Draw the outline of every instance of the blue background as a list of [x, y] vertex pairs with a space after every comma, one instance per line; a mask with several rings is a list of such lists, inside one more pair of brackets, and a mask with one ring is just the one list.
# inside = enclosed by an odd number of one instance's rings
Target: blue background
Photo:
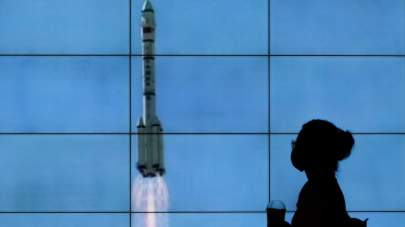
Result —
[[[165, 132], [178, 134], [164, 134], [168, 183], [171, 199], [170, 211], [180, 212], [168, 214], [171, 227], [190, 226], [266, 226], [264, 208], [271, 199], [282, 199], [286, 204], [291, 218], [299, 190], [305, 181], [305, 176], [290, 165], [290, 144], [303, 123], [313, 118], [326, 118], [355, 133], [356, 144], [352, 156], [341, 164], [337, 174], [352, 217], [370, 218], [369, 226], [405, 226], [405, 103], [405, 2], [401, 0], [340, 0], [250, 0], [197, 0], [152, 0], [156, 11], [157, 27], [156, 54], [173, 55], [186, 54], [195, 56], [156, 56], [157, 110]], [[132, 21], [129, 20], [130, 0], [2, 0], [0, 4], [0, 201], [0, 226], [129, 226], [129, 170], [136, 178], [137, 136], [133, 135], [131, 145], [129, 135], [141, 113], [141, 57], [127, 55], [141, 55], [140, 18], [141, 0], [132, 0]], [[89, 213], [30, 213], [43, 211], [64, 212], [105, 212], [101, 214]], [[128, 157], [132, 146], [132, 164]], [[132, 215], [135, 220], [145, 214]], [[230, 55], [228, 56], [198, 56], [202, 55]], [[4, 213], [19, 211], [28, 213]]]
[[392, 0], [388, 1], [380, 0], [373, 0], [369, 1], [365, 0], [354, 1], [350, 0], [307, 0], [303, 1], [299, 0], [271, 0], [271, 31], [272, 37], [271, 48], [273, 54], [403, 54], [405, 53], [405, 2], [402, 0]]

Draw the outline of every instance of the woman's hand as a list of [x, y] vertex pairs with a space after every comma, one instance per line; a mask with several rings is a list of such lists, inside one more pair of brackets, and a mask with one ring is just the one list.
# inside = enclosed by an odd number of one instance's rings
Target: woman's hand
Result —
[[359, 219], [355, 218], [351, 218], [351, 220], [350, 227], [367, 227], [367, 224], [368, 218], [363, 221]]

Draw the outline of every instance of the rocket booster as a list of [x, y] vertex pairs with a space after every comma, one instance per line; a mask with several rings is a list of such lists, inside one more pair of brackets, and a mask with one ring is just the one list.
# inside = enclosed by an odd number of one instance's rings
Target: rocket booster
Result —
[[154, 11], [150, 0], [145, 0], [142, 11], [141, 28], [142, 41], [143, 59], [143, 70], [142, 74], [143, 88], [143, 112], [142, 116], [139, 120], [137, 127], [138, 133], [138, 157], [137, 168], [144, 177], [154, 177], [158, 175], [162, 176], [165, 172], [164, 161], [163, 140], [161, 123], [156, 115], [156, 106], [155, 99], [156, 95], [155, 90], [155, 77], [154, 56], [155, 26], [155, 20]]

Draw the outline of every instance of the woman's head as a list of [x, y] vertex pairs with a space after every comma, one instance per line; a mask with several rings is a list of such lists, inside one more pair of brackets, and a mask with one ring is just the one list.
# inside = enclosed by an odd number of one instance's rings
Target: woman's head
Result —
[[300, 171], [320, 170], [323, 171], [336, 171], [338, 167], [338, 162], [350, 156], [354, 141], [352, 134], [348, 131], [344, 131], [338, 128], [333, 124], [324, 120], [311, 120], [302, 126], [302, 128], [293, 144], [291, 156], [292, 164]]

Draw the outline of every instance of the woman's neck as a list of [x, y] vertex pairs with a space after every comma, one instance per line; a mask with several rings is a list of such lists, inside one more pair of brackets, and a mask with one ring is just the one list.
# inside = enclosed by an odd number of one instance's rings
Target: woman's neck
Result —
[[320, 180], [335, 179], [335, 171], [328, 170], [324, 170], [325, 169], [321, 170], [306, 170], [305, 172], [308, 179], [309, 180]]

